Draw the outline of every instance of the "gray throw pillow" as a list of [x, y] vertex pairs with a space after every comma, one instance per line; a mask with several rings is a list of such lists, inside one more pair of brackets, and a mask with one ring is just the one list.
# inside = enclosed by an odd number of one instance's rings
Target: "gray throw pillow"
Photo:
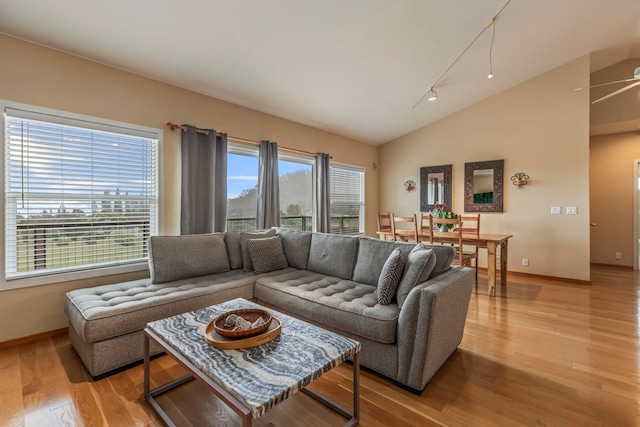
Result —
[[248, 239], [247, 245], [254, 271], [257, 274], [283, 269], [289, 267], [283, 249], [282, 240], [280, 236], [258, 239]]
[[399, 308], [401, 307], [409, 293], [415, 286], [428, 280], [430, 274], [436, 263], [436, 257], [432, 249], [427, 248], [423, 243], [418, 243], [408, 255], [403, 276], [398, 287], [396, 295]]
[[377, 290], [377, 299], [379, 304], [384, 305], [390, 304], [396, 293], [397, 288], [401, 279], [405, 264], [404, 256], [398, 247], [391, 252], [383, 267], [378, 281]]
[[174, 236], [154, 236], [150, 238], [148, 243], [149, 251], [148, 261], [152, 283], [162, 283], [175, 280], [200, 276], [224, 272], [229, 270], [229, 261], [223, 233], [210, 234]]
[[242, 255], [242, 267], [245, 272], [249, 272], [253, 271], [253, 268], [247, 245], [248, 240], [253, 239], [257, 239], [269, 237], [272, 237], [276, 235], [276, 230], [270, 229], [272, 230], [263, 231], [241, 232], [240, 235], [240, 243]]
[[226, 231], [225, 234], [225, 242], [227, 250], [229, 257], [230, 269], [238, 269], [242, 268], [242, 254], [240, 242], [240, 231]]

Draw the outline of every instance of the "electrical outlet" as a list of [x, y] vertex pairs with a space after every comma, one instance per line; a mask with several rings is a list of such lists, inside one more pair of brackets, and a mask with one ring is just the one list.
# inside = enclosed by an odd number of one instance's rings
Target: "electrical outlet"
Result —
[[529, 265], [529, 260], [525, 258], [523, 258], [522, 261], [522, 265], [528, 267]]
[[615, 252], [615, 258], [616, 260], [620, 260], [622, 259], [622, 255], [621, 252]]
[[566, 207], [566, 214], [569, 215], [577, 215], [577, 207], [573, 206], [571, 207]]
[[557, 215], [561, 214], [561, 207], [557, 206], [552, 206], [550, 212], [553, 215]]

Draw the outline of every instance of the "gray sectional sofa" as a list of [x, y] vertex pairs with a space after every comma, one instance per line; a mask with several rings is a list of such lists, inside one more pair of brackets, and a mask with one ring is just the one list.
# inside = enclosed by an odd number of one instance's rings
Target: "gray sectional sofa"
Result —
[[[293, 231], [279, 228], [260, 232], [231, 232], [189, 236], [157, 236], [149, 239], [149, 258], [150, 278], [72, 291], [67, 294], [65, 304], [71, 342], [92, 376], [99, 376], [143, 358], [142, 330], [148, 322], [241, 297], [292, 315], [360, 341], [362, 345], [361, 364], [412, 389], [422, 390], [461, 342], [474, 278], [473, 269], [449, 266], [455, 254], [450, 246], [401, 243], [368, 238]], [[382, 303], [380, 286], [391, 287], [393, 297], [389, 304]], [[160, 353], [160, 348], [152, 348], [153, 353]]]

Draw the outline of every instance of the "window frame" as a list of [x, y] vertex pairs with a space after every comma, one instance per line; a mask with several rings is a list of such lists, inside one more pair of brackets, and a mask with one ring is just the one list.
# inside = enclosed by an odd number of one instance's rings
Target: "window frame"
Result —
[[[128, 131], [133, 135], [141, 136], [143, 134], [151, 136], [157, 140], [155, 164], [156, 176], [156, 229], [150, 229], [150, 235], [160, 234], [160, 230], [164, 229], [163, 176], [162, 165], [163, 129], [155, 128], [53, 109], [31, 105], [0, 99], [0, 124], [2, 128], [2, 160], [0, 164], [0, 173], [2, 177], [2, 184], [5, 189], [7, 184], [6, 153], [6, 110], [20, 110], [20, 116], [26, 119], [45, 116], [51, 117], [50, 123], [65, 124], [84, 127], [98, 131], [113, 131], [117, 128], [121, 129], [121, 133]], [[66, 271], [52, 271], [24, 276], [7, 278], [7, 233], [6, 226], [7, 222], [6, 213], [8, 195], [6, 191], [0, 202], [0, 214], [5, 225], [1, 230], [2, 242], [0, 249], [0, 270], [2, 274], [2, 281], [0, 285], [0, 291], [94, 278], [135, 272], [148, 271], [148, 259], [144, 258], [138, 261], [104, 266], [89, 265]]]
[[[337, 162], [332, 161], [330, 164], [330, 171], [332, 168], [345, 170], [360, 173], [362, 174], [361, 190], [362, 200], [359, 204], [360, 208], [359, 221], [359, 230], [357, 234], [344, 234], [353, 236], [360, 235], [365, 235], [365, 226], [366, 204], [366, 168], [360, 166]], [[333, 200], [330, 193], [330, 203], [333, 207]]]

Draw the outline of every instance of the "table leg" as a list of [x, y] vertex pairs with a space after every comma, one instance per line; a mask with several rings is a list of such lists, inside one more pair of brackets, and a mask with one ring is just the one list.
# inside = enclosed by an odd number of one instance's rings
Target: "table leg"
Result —
[[508, 249], [508, 244], [506, 240], [505, 242], [501, 244], [501, 285], [505, 286], [507, 283], [507, 271]]
[[487, 256], [488, 278], [488, 290], [489, 296], [495, 296], [496, 274], [496, 242], [487, 242], [487, 250], [488, 254]]

